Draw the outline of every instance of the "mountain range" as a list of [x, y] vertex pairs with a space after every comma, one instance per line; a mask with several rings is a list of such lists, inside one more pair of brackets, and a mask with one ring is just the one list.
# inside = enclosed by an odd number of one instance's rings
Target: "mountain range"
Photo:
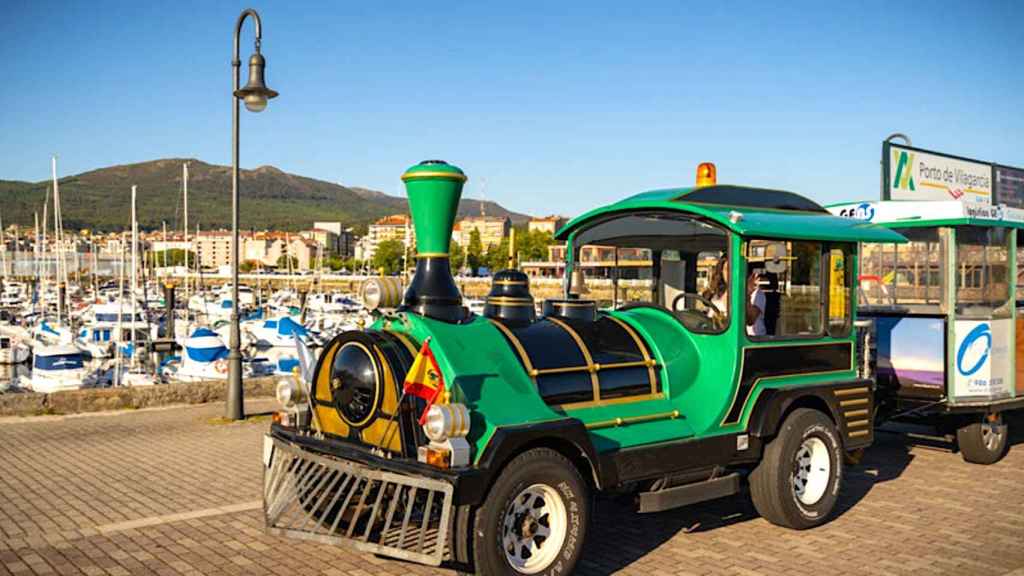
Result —
[[[210, 164], [194, 159], [171, 158], [103, 168], [58, 179], [65, 230], [90, 229], [109, 231], [130, 228], [130, 186], [137, 185], [137, 215], [141, 229], [159, 229], [164, 221], [171, 230], [179, 230], [183, 222], [182, 164], [189, 163], [189, 226], [194, 229], [197, 223], [204, 230], [229, 228], [231, 215], [230, 167]], [[288, 173], [271, 166], [262, 166], [252, 170], [240, 170], [240, 226], [242, 230], [257, 229], [299, 230], [309, 229], [314, 221], [339, 221], [363, 233], [367, 224], [386, 215], [408, 212], [407, 199], [364, 188], [342, 185]], [[35, 212], [43, 219], [43, 207], [51, 181], [31, 182], [0, 180], [0, 211], [4, 224], [32, 225]], [[484, 210], [488, 216], [509, 216], [515, 224], [527, 221], [528, 215], [512, 212], [493, 202], [484, 201]], [[480, 214], [480, 200], [462, 199], [459, 208], [459, 216]]]

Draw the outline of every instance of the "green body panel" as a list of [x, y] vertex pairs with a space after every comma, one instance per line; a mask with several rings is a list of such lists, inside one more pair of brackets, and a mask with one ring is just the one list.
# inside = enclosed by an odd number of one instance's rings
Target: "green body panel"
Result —
[[[664, 191], [652, 191], [592, 210], [572, 220], [555, 235], [557, 239], [567, 239], [593, 219], [612, 214], [632, 211], [651, 210], [669, 210], [706, 217], [732, 231], [745, 236], [799, 240], [815, 240], [845, 242], [905, 242], [901, 235], [867, 222], [834, 216], [829, 214], [731, 206], [673, 200], [669, 193], [676, 192], [683, 194], [691, 189], [679, 189]], [[743, 216], [734, 222], [730, 215], [735, 212]]]
[[497, 427], [545, 421], [564, 417], [543, 402], [532, 381], [523, 369], [516, 354], [508, 345], [503, 335], [488, 319], [478, 316], [463, 325], [434, 320], [410, 313], [402, 313], [395, 319], [381, 319], [371, 327], [407, 334], [418, 343], [431, 336], [431, 349], [445, 378], [445, 382], [452, 395], [452, 401], [464, 403], [471, 412], [471, 426], [468, 440], [473, 448], [474, 461], [478, 458]]

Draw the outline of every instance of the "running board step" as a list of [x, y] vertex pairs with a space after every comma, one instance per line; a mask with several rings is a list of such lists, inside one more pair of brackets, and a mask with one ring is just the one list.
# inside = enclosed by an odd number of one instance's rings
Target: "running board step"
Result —
[[658, 512], [736, 494], [740, 491], [740, 476], [737, 472], [722, 477], [650, 492], [644, 492], [639, 494], [639, 513]]

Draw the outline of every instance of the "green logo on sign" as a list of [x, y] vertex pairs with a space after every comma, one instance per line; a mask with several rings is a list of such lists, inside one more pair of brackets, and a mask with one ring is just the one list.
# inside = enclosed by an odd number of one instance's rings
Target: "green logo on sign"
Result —
[[912, 173], [912, 167], [914, 155], [904, 150], [894, 150], [894, 161], [896, 165], [895, 176], [892, 184], [894, 188], [901, 189], [908, 189], [915, 192], [916, 189]]

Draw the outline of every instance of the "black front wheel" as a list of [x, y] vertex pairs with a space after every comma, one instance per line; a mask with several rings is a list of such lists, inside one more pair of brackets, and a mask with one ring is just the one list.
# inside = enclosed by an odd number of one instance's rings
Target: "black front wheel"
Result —
[[750, 475], [750, 491], [755, 508], [765, 519], [774, 524], [795, 529], [807, 529], [826, 522], [834, 510], [841, 484], [844, 460], [842, 447], [834, 424], [829, 417], [817, 410], [803, 408], [792, 411], [782, 424], [776, 437], [767, 444], [762, 460]]
[[995, 463], [1002, 459], [1008, 448], [1008, 426], [1003, 420], [1001, 414], [994, 414], [983, 418], [980, 422], [972, 422], [957, 429], [957, 441], [963, 459], [967, 462], [986, 465]]
[[531, 575], [558, 576], [572, 574], [581, 554], [590, 512], [590, 498], [588, 486], [570, 461], [556, 451], [545, 448], [536, 448], [523, 453], [509, 463], [493, 486], [481, 508], [477, 509], [473, 531], [473, 554], [476, 573], [490, 576], [507, 575]]

